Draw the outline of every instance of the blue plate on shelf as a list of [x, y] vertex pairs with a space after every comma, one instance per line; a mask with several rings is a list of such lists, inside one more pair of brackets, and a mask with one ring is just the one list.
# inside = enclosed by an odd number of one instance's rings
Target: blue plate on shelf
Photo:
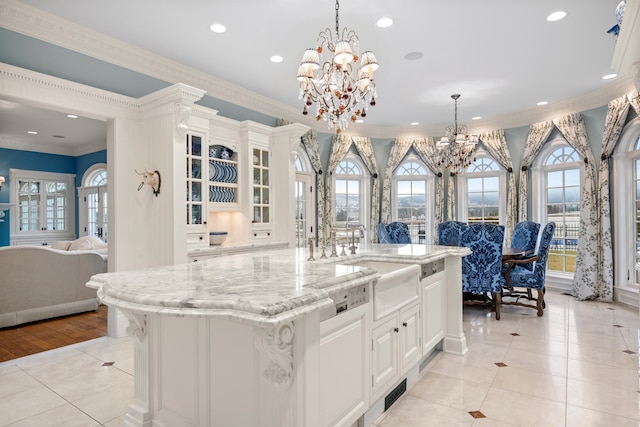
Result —
[[229, 165], [230, 177], [228, 182], [233, 183], [235, 183], [237, 179], [237, 170], [235, 166], [233, 165]]
[[215, 179], [215, 168], [213, 163], [211, 161], [209, 164], [209, 180], [214, 181]]

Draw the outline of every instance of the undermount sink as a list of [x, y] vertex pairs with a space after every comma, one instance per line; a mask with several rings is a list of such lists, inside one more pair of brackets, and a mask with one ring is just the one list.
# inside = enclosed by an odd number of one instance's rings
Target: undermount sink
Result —
[[349, 263], [348, 265], [369, 268], [377, 272], [382, 276], [373, 284], [373, 302], [374, 316], [375, 320], [383, 317], [388, 314], [413, 301], [417, 301], [419, 297], [419, 288], [420, 266], [416, 264], [407, 264], [391, 262], [366, 260]]

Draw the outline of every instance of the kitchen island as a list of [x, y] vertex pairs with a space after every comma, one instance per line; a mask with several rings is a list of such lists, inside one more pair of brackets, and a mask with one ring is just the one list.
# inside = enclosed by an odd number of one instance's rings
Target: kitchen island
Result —
[[[461, 257], [469, 253], [465, 248], [418, 245], [375, 245], [359, 247], [358, 254], [320, 260], [310, 261], [307, 249], [282, 249], [217, 257], [201, 262], [128, 272], [100, 274], [93, 277], [87, 285], [97, 289], [102, 303], [121, 310], [130, 321], [128, 332], [134, 336], [134, 399], [124, 422], [124, 426], [240, 426], [315, 427], [329, 424], [350, 425], [363, 417], [385, 392], [409, 372], [418, 370], [418, 362], [390, 373], [385, 365], [397, 362], [394, 355], [383, 358], [373, 350], [372, 327], [400, 315], [404, 303], [398, 302], [378, 318], [374, 309], [377, 285], [385, 276], [396, 277], [367, 265], [366, 261], [384, 262], [416, 277], [416, 284], [404, 288], [411, 305], [439, 316], [427, 349], [420, 340], [418, 354], [410, 360], [420, 362], [439, 345], [445, 351], [464, 355], [467, 346], [463, 332], [460, 277]], [[428, 295], [418, 281], [419, 266], [431, 268], [437, 260], [441, 262], [437, 291]], [[335, 373], [335, 392], [357, 397], [352, 405], [335, 409], [337, 418], [326, 419], [330, 402], [326, 397], [334, 380], [328, 380]], [[384, 382], [376, 389], [371, 389], [371, 380], [380, 366], [384, 367]], [[332, 329], [335, 319], [352, 319], [348, 324]], [[350, 349], [343, 356], [328, 350], [342, 347]], [[433, 328], [415, 323], [415, 332]], [[392, 295], [393, 288], [387, 288], [379, 297]], [[438, 295], [428, 308], [429, 295]], [[331, 336], [336, 346], [325, 345]], [[343, 360], [345, 366], [336, 366], [336, 360]], [[383, 348], [387, 341], [381, 337], [379, 343]]]

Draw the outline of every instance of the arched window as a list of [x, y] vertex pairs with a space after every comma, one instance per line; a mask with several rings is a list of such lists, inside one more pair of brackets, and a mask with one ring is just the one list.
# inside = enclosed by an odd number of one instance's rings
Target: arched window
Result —
[[392, 221], [404, 222], [409, 226], [412, 242], [419, 243], [430, 243], [434, 241], [432, 235], [434, 214], [433, 210], [434, 202], [434, 175], [417, 156], [410, 154], [404, 160], [395, 170], [392, 179]]
[[506, 170], [482, 148], [479, 147], [476, 154], [476, 160], [464, 171], [458, 177], [458, 195], [459, 205], [458, 220], [465, 222], [483, 222], [495, 224], [506, 224]]
[[640, 261], [640, 118], [635, 118], [624, 128], [613, 156], [613, 174], [610, 186], [614, 193], [611, 205], [612, 221], [613, 225], [614, 261], [616, 299], [622, 301], [629, 300], [631, 305], [637, 303], [637, 292], [640, 288], [640, 273], [634, 268]]
[[96, 164], [89, 168], [83, 176], [82, 185], [78, 192], [79, 198], [79, 235], [97, 236], [107, 243], [108, 230], [107, 213], [107, 175], [106, 164]]
[[583, 172], [583, 163], [577, 152], [567, 144], [563, 138], [559, 137], [545, 145], [534, 161], [532, 173], [533, 203], [533, 218], [543, 226], [549, 222], [555, 222], [556, 226], [548, 259], [547, 268], [550, 272], [559, 273], [565, 277], [572, 277], [575, 271], [581, 204], [581, 179]]
[[345, 228], [351, 226], [364, 225], [368, 224], [367, 217], [367, 196], [369, 192], [369, 175], [368, 171], [358, 156], [350, 152], [337, 166], [332, 176], [334, 192], [333, 209], [333, 218], [334, 222], [338, 228]]

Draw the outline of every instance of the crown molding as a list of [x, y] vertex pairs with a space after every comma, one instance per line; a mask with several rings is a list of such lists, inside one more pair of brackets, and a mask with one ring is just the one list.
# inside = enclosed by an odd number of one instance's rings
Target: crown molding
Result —
[[[173, 84], [181, 83], [204, 90], [210, 96], [273, 117], [304, 124], [319, 132], [330, 133], [324, 122], [302, 116], [299, 110], [218, 78], [124, 42], [120, 41], [15, 0], [3, 0], [0, 4], [0, 26], [79, 53], [123, 67]], [[634, 89], [632, 77], [628, 73], [594, 92], [548, 105], [514, 112], [468, 124], [470, 131], [516, 128], [563, 115], [584, 111], [606, 105], [610, 101]], [[423, 137], [443, 134], [443, 128], [437, 126], [421, 127], [402, 126], [392, 127], [354, 124], [343, 133], [347, 135], [363, 135], [374, 138]]]

